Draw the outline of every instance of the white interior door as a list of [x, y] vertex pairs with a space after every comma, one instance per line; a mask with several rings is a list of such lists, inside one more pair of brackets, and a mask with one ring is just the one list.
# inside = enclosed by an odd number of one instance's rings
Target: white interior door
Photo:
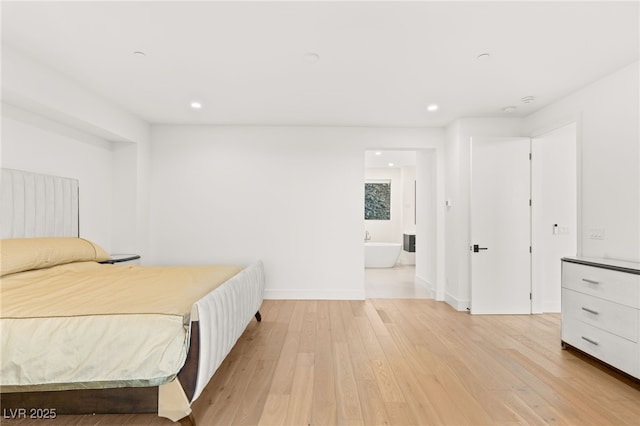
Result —
[[532, 313], [553, 312], [561, 312], [561, 276], [560, 259], [565, 256], [577, 256], [578, 223], [577, 218], [577, 126], [575, 122], [532, 139], [532, 213]]
[[530, 251], [531, 239], [530, 178], [530, 138], [473, 138], [472, 143], [471, 207], [471, 314], [531, 314], [531, 255]]

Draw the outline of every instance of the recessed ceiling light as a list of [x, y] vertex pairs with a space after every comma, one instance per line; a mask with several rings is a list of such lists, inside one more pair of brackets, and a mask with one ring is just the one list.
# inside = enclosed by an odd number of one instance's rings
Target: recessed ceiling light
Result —
[[515, 106], [507, 106], [501, 109], [505, 113], [513, 113], [518, 108]]
[[533, 102], [535, 98], [532, 96], [526, 96], [520, 99], [524, 103], [529, 103]]
[[137, 57], [141, 58], [146, 56], [146, 53], [145, 53], [141, 51], [134, 51], [133, 54], [136, 58]]
[[394, 165], [395, 164], [391, 162], [389, 163], [388, 164], [389, 167], [393, 167]]
[[197, 101], [192, 101], [190, 104], [191, 108], [194, 109], [201, 109], [202, 107], [202, 103]]
[[320, 59], [320, 55], [314, 52], [306, 52], [303, 56], [306, 62], [313, 63], [317, 63]]
[[383, 152], [377, 151], [375, 153], [376, 156], [380, 156], [382, 153]]
[[439, 108], [440, 107], [436, 104], [431, 104], [427, 106], [427, 109], [429, 112], [433, 112], [438, 110]]
[[480, 54], [477, 57], [478, 60], [486, 60], [490, 58], [490, 53], [485, 52]]

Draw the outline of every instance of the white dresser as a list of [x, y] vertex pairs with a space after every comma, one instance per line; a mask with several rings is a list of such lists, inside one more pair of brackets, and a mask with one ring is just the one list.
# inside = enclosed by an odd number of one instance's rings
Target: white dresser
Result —
[[574, 347], [636, 378], [640, 378], [640, 264], [636, 263], [592, 258], [568, 257], [562, 259], [562, 345]]

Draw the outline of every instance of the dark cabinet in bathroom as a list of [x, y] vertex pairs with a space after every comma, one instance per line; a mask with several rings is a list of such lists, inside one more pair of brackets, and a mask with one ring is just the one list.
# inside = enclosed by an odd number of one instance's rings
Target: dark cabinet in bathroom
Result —
[[403, 250], [409, 252], [415, 252], [415, 235], [411, 234], [403, 234]]

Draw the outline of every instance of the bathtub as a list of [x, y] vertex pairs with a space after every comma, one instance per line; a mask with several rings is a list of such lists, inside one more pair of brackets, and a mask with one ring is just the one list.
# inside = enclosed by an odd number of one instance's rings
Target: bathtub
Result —
[[395, 266], [401, 251], [401, 243], [373, 242], [364, 242], [365, 264], [365, 268], [390, 268]]

